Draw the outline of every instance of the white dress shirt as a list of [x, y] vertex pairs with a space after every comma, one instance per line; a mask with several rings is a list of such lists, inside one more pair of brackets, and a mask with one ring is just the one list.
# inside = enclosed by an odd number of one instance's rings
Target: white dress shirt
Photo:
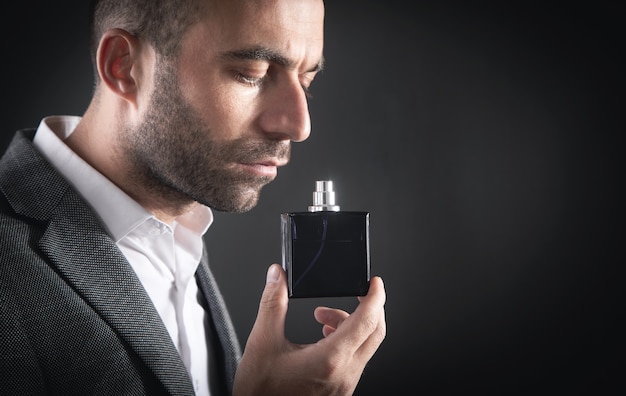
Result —
[[197, 395], [209, 395], [209, 359], [204, 324], [206, 314], [198, 301], [198, 289], [194, 275], [202, 255], [203, 247], [202, 236], [214, 220], [210, 208], [197, 204], [193, 210], [180, 216], [171, 224], [161, 222], [104, 176], [84, 161], [63, 142], [74, 130], [81, 118], [76, 116], [50, 116], [42, 120], [35, 135], [34, 144], [37, 148], [85, 199], [99, 216], [105, 227], [133, 268], [153, 302], [165, 325], [192, 379]]

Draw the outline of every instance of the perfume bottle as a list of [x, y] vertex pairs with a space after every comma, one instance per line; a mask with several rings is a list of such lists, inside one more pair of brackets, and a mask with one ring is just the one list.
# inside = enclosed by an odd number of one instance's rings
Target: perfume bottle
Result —
[[289, 298], [360, 296], [367, 294], [369, 288], [370, 272], [369, 213], [356, 211], [340, 211], [340, 207], [335, 204], [335, 194], [332, 181], [316, 181], [312, 205], [308, 207], [308, 212], [281, 213], [282, 263], [287, 275]]

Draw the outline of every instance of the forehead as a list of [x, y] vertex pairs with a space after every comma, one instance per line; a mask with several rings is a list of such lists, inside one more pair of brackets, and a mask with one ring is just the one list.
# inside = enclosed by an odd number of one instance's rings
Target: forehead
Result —
[[218, 0], [211, 3], [205, 18], [202, 19], [192, 35], [195, 46], [204, 46], [205, 50], [217, 53], [229, 52], [258, 47], [269, 48], [287, 57], [296, 63], [317, 63], [322, 58], [324, 9], [323, 0]]

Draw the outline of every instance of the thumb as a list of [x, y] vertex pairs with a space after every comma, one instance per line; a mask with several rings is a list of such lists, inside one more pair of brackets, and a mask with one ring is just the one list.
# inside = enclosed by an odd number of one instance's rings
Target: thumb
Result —
[[285, 321], [288, 305], [288, 296], [285, 273], [281, 266], [277, 264], [272, 264], [268, 269], [265, 287], [260, 302], [257, 317], [251, 333], [251, 337], [259, 337], [265, 342], [278, 338], [282, 340], [284, 336]]

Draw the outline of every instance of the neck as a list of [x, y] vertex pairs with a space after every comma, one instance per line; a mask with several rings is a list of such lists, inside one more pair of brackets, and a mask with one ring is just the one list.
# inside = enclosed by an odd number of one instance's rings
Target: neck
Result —
[[75, 130], [65, 142], [71, 149], [91, 166], [110, 180], [128, 195], [156, 217], [167, 224], [171, 224], [175, 218], [192, 209], [197, 203], [185, 195], [156, 180], [148, 174], [137, 169], [132, 163], [116, 146], [118, 139], [117, 133], [122, 133], [125, 129], [123, 122], [119, 120], [111, 126], [111, 120], [102, 120], [94, 109], [101, 107], [92, 105], [85, 113]]

